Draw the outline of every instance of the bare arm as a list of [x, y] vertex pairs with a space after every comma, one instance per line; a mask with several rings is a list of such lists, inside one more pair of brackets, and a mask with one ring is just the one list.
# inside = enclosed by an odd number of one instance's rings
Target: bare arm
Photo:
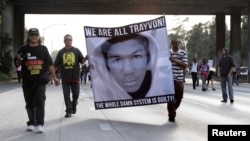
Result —
[[55, 82], [55, 84], [56, 86], [60, 84], [60, 82], [56, 76], [54, 66], [52, 65], [50, 66], [49, 67], [49, 71], [52, 77]]
[[176, 63], [177, 65], [178, 66], [183, 68], [184, 70], [187, 66], [188, 65], [184, 63], [179, 61], [172, 56], [170, 56], [170, 61]]
[[88, 55], [87, 55], [83, 58], [82, 63], [83, 65], [88, 59]]
[[232, 75], [234, 67], [231, 67], [230, 71], [229, 72], [228, 77], [230, 77]]
[[222, 68], [218, 67], [218, 74], [217, 72], [218, 77], [221, 77], [220, 70]]

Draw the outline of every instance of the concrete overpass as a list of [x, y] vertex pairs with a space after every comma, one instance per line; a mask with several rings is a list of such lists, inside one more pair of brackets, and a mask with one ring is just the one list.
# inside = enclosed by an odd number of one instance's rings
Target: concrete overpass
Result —
[[213, 15], [218, 13], [231, 14], [232, 8], [237, 8], [241, 9], [241, 13], [247, 13], [248, 5], [249, 0], [188, 0], [9, 0], [15, 7], [17, 9], [21, 12], [25, 13], [48, 14], [109, 14], [162, 14], [164, 13], [168, 15], [174, 15], [178, 14], [183, 15]]
[[[241, 48], [240, 50], [241, 42], [240, 34], [241, 24], [241, 15], [248, 15], [248, 19], [250, 19], [250, 0], [9, 0], [9, 4], [6, 8], [3, 15], [3, 30], [11, 35], [10, 36], [15, 40], [14, 41], [10, 48], [14, 52], [16, 52], [18, 47], [23, 44], [24, 38], [24, 20], [25, 14], [154, 14], [177, 15], [216, 15], [216, 54], [217, 58], [219, 57], [221, 48], [225, 47], [225, 16], [230, 14], [231, 18], [231, 48], [230, 50], [232, 55], [236, 58], [240, 58], [241, 54]], [[248, 47], [248, 55], [250, 58], [250, 47]], [[250, 68], [250, 61], [248, 61], [248, 65]], [[250, 21], [248, 26], [250, 28]], [[249, 35], [249, 42], [250, 40], [250, 33]]]

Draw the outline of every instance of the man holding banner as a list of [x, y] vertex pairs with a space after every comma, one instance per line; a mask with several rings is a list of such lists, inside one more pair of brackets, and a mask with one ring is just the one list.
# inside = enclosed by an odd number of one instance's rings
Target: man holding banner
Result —
[[171, 60], [172, 64], [174, 80], [175, 94], [175, 98], [174, 102], [169, 102], [167, 106], [168, 111], [169, 115], [169, 121], [171, 122], [175, 122], [176, 112], [177, 108], [180, 106], [182, 98], [183, 98], [184, 88], [183, 80], [184, 76], [182, 72], [187, 66], [187, 56], [186, 51], [183, 50], [179, 48], [180, 42], [177, 38], [171, 40], [171, 44], [172, 46], [171, 51], [171, 55], [169, 59]]

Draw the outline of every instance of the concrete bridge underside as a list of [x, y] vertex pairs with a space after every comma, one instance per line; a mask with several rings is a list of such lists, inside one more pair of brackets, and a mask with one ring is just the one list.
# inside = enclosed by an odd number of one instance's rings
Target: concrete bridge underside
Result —
[[[216, 15], [216, 54], [217, 58], [219, 57], [221, 48], [225, 47], [225, 16], [230, 14], [231, 18], [231, 51], [232, 55], [236, 58], [241, 58], [241, 48], [240, 50], [241, 42], [240, 30], [241, 28], [241, 15], [248, 15], [249, 20], [250, 11], [250, 1], [248, 0], [9, 0], [10, 2], [6, 8], [3, 15], [3, 30], [8, 33], [14, 40], [13, 44], [8, 48], [14, 51], [12, 52], [16, 52], [19, 46], [23, 44], [24, 38], [24, 20], [25, 14], [154, 14], [177, 15]], [[248, 56], [250, 56], [250, 46], [248, 50]], [[250, 68], [250, 61], [248, 61], [248, 65]], [[250, 35], [249, 37], [248, 37], [250, 42]]]

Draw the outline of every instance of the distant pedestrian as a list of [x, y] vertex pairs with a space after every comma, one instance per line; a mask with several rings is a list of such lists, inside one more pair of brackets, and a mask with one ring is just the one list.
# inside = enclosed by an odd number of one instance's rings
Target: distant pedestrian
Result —
[[[227, 48], [223, 48], [222, 51], [222, 56], [221, 56], [219, 61], [218, 76], [220, 78], [222, 93], [222, 98], [221, 102], [227, 102], [228, 97], [229, 95], [230, 102], [233, 103], [234, 101], [234, 97], [232, 83], [232, 75], [233, 69], [235, 65], [233, 57], [228, 54], [229, 52]], [[228, 94], [227, 92], [228, 89]]]
[[239, 77], [241, 72], [239, 67], [237, 67], [236, 70], [236, 79], [238, 86], [239, 84]]
[[197, 78], [198, 76], [197, 75], [199, 70], [198, 69], [198, 64], [196, 58], [193, 58], [193, 61], [191, 65], [190, 66], [189, 73], [192, 77], [193, 90], [194, 89], [196, 89], [196, 85], [198, 80]]
[[22, 78], [21, 73], [22, 66], [21, 65], [17, 67], [16, 68], [17, 75], [18, 79], [18, 82], [21, 82]]
[[21, 61], [18, 60], [16, 56], [14, 59], [14, 63], [16, 68], [17, 78], [18, 78], [18, 82], [21, 82], [21, 78], [22, 80], [21, 75], [21, 70], [22, 66], [21, 65]]
[[199, 87], [199, 82], [200, 76], [199, 69], [200, 63], [199, 62], [201, 61], [197, 60], [198, 66], [198, 71], [197, 76], [196, 87]]
[[208, 76], [210, 67], [209, 66], [207, 63], [207, 61], [204, 57], [201, 66], [200, 64], [199, 70], [202, 81], [202, 91], [206, 91], [207, 88], [206, 85], [207, 87], [206, 82]]
[[236, 65], [233, 69], [233, 83], [232, 81], [233, 84], [232, 85], [236, 84], [237, 86], [238, 84], [237, 76], [238, 74], [237, 70]]
[[81, 74], [80, 79], [81, 77], [81, 84], [83, 81], [85, 85], [87, 81], [87, 79], [88, 75], [87, 77], [89, 71], [88, 68], [89, 67], [85, 64], [83, 64], [81, 68]]

